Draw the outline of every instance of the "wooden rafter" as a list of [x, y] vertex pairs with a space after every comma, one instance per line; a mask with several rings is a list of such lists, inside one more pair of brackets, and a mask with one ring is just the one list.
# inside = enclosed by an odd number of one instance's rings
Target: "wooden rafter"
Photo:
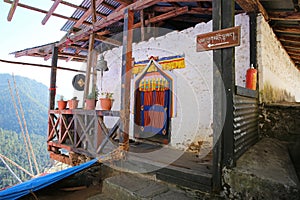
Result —
[[48, 12], [47, 13], [43, 20], [42, 19], [42, 23], [44, 26], [50, 17], [54, 12], [57, 7], [62, 0], [55, 0], [55, 1]]
[[[90, 7], [78, 20], [75, 24], [74, 27], [79, 28], [79, 27], [92, 13], [92, 7]], [[97, 0], [95, 5], [96, 7], [96, 8], [105, 0]], [[102, 17], [107, 17], [103, 15]]]
[[[123, 12], [124, 14], [125, 9], [135, 10], [139, 10], [150, 7], [151, 6], [159, 2], [161, 0], [146, 0], [142, 1], [137, 1], [125, 7], [121, 6], [120, 6], [112, 13], [106, 17], [101, 20], [97, 21], [92, 29], [90, 28], [85, 29], [78, 32], [72, 36], [70, 36], [70, 39], [75, 42], [82, 39], [83, 38], [88, 37], [90, 33], [95, 32], [120, 20], [123, 19], [124, 15]], [[66, 39], [62, 39], [59, 43], [58, 46], [59, 46], [63, 45], [66, 41]]]
[[281, 42], [289, 42], [296, 43], [300, 44], [300, 37], [297, 37], [293, 36], [295, 37], [291, 36], [280, 36], [279, 39]]
[[[187, 6], [185, 7], [178, 8], [174, 10], [167, 13], [162, 14], [149, 19], [145, 21], [145, 24], [146, 26], [151, 23], [157, 23], [157, 22], [165, 20], [176, 16], [184, 14], [188, 12], [188, 8]], [[141, 22], [137, 22], [139, 23], [134, 24], [134, 28], [140, 27], [141, 26]]]
[[[46, 14], [49, 12], [38, 8], [37, 8], [24, 4], [20, 3], [18, 3], [18, 6], [26, 9], [42, 13]], [[52, 15], [56, 17], [57, 17], [68, 20], [76, 22], [77, 20], [73, 18], [72, 18], [62, 15], [54, 13]], [[5, 3], [13, 4], [13, 1], [8, 0], [4, 0]], [[86, 25], [91, 26], [91, 23], [85, 22], [83, 23]]]
[[95, 40], [100, 41], [104, 43], [116, 46], [121, 46], [122, 44], [123, 43], [119, 41], [111, 38], [97, 35], [95, 36]]
[[8, 15], [7, 18], [8, 21], [11, 21], [15, 11], [18, 5], [19, 1], [20, 0], [14, 0], [12, 4], [11, 3], [11, 7]]
[[248, 13], [253, 12], [258, 12], [262, 13], [262, 14], [267, 21], [269, 21], [269, 17], [268, 14], [262, 5], [259, 1], [260, 0], [235, 0], [244, 11]]
[[278, 27], [273, 27], [273, 30], [276, 32], [285, 33], [296, 34], [300, 34], [300, 27], [298, 26], [289, 26], [283, 27], [285, 26], [282, 26]]
[[289, 12], [269, 12], [268, 15], [269, 13], [269, 18], [272, 20], [278, 20], [283, 21], [281, 20], [288, 21], [288, 20], [295, 21], [300, 21], [300, 13], [298, 12], [291, 11]]
[[121, 4], [126, 6], [134, 2], [132, 1], [134, 0], [115, 0]]

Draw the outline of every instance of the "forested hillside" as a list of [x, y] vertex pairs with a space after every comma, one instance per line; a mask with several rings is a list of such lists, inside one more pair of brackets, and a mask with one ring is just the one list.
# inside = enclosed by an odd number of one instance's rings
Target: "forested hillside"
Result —
[[[28, 130], [32, 144], [40, 170], [40, 172], [43, 172], [45, 167], [49, 167], [50, 160], [46, 144], [47, 132], [48, 94], [48, 90], [47, 86], [25, 77], [15, 76], [16, 83], [24, 112]], [[9, 80], [14, 94], [15, 99], [18, 103], [18, 100], [15, 94], [14, 84], [12, 76], [8, 74], [0, 74], [0, 121], [0, 153], [20, 165], [28, 171], [31, 172], [26, 150], [18, 121], [10, 93], [7, 80]], [[0, 159], [0, 189], [4, 187], [11, 186], [18, 183], [17, 179], [12, 175]], [[24, 173], [6, 160], [7, 163], [22, 181], [30, 179], [30, 176]], [[21, 113], [19, 108], [19, 114], [21, 119]], [[32, 172], [36, 175], [36, 169]]]
[[[22, 135], [12, 131], [7, 131], [0, 128], [0, 153], [16, 163], [25, 169], [29, 172], [31, 172], [31, 170]], [[39, 135], [35, 134], [31, 134], [30, 137], [35, 156], [39, 167], [40, 172], [43, 172], [44, 168], [49, 166], [50, 162], [49, 156], [47, 150], [46, 141], [46, 137]], [[5, 166], [1, 160], [0, 163], [0, 189], [4, 187], [11, 186], [18, 183], [18, 181], [10, 172]], [[31, 177], [15, 166], [10, 163], [11, 162], [4, 160], [11, 168], [18, 177], [23, 181], [30, 179]], [[32, 163], [34, 175], [36, 175], [37, 170], [35, 169], [33, 161], [31, 161]]]
[[[33, 80], [23, 77], [15, 76], [16, 83], [21, 101], [24, 111], [28, 129], [32, 133], [42, 135], [46, 135], [47, 125], [48, 96], [48, 88], [44, 85]], [[12, 130], [20, 134], [20, 126], [19, 126], [11, 96], [10, 95], [8, 84], [9, 79], [12, 87], [13, 93], [15, 94], [14, 86], [12, 76], [8, 74], [0, 74], [0, 81], [1, 79], [0, 88], [0, 127], [6, 130]], [[15, 99], [17, 102], [17, 98], [15, 95]]]

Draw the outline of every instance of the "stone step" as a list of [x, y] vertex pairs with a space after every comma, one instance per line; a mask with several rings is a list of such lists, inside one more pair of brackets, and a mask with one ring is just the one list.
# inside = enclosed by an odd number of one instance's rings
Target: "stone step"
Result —
[[109, 196], [105, 194], [96, 194], [98, 195], [94, 195], [94, 196], [87, 199], [88, 200], [115, 200]]
[[105, 179], [103, 183], [103, 194], [115, 200], [140, 199], [146, 199], [161, 200], [159, 199], [181, 200], [196, 199], [192, 196], [184, 192], [168, 186], [167, 184], [144, 177], [146, 176], [135, 175], [128, 173], [123, 173], [119, 175]]

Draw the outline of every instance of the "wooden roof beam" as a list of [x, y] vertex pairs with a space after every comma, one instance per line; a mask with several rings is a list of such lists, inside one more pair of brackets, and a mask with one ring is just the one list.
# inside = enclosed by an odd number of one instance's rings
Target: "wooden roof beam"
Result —
[[[27, 4], [18, 3], [18, 6], [26, 9], [31, 10], [42, 13], [46, 14], [49, 12], [41, 9], [26, 5]], [[72, 21], [76, 21], [74, 22], [78, 21], [76, 19], [65, 16], [59, 14], [53, 13], [52, 15], [56, 17], [57, 17], [68, 20]], [[5, 3], [13, 4], [14, 3], [10, 0], [4, 0]], [[91, 26], [91, 23], [85, 22], [83, 23], [86, 25]]]
[[[125, 9], [136, 10], [140, 10], [151, 6], [161, 1], [159, 0], [144, 0], [142, 1], [137, 1], [127, 6], [123, 7], [124, 6], [119, 6], [115, 11], [106, 17], [96, 22], [93, 28], [92, 29], [90, 28], [84, 29], [71, 36], [70, 39], [75, 42], [82, 39], [83, 38], [88, 36], [89, 34], [99, 30], [120, 20], [124, 18], [124, 13]], [[63, 45], [66, 41], [66, 39], [64, 39], [60, 41], [57, 46], [59, 46]]]
[[273, 27], [273, 30], [276, 32], [285, 33], [296, 34], [300, 34], [300, 27], [298, 26], [280, 26], [276, 27], [277, 26]]
[[[66, 1], [64, 1], [62, 0], [60, 3], [67, 6], [77, 9], [85, 9], [85, 8], [78, 6], [74, 4], [70, 3]], [[51, 1], [55, 1], [57, 0], [53, 0]]]
[[[145, 24], [146, 26], [151, 23], [156, 23], [160, 21], [161, 21], [174, 17], [184, 14], [188, 12], [188, 7], [186, 6], [184, 7], [178, 8], [174, 10], [167, 13], [162, 14], [154, 17], [147, 20], [145, 20]], [[139, 22], [133, 25], [135, 26], [132, 27], [136, 28], [141, 26], [141, 22]]]
[[133, 1], [131, 0], [115, 0], [121, 4], [126, 6], [133, 3]]
[[162, 0], [159, 2], [212, 2], [212, 0]]
[[100, 41], [104, 43], [116, 46], [122, 46], [122, 42], [119, 41], [111, 38], [97, 35], [95, 36], [95, 40]]
[[300, 13], [298, 12], [291, 11], [287, 12], [269, 12], [268, 15], [269, 13], [269, 17], [271, 20], [286, 21], [300, 21]]
[[12, 4], [11, 5], [10, 11], [9, 12], [7, 18], [8, 21], [11, 21], [15, 11], [18, 5], [19, 1], [20, 0], [14, 0]]
[[279, 40], [282, 42], [289, 42], [296, 43], [300, 43], [300, 37], [294, 36], [295, 37], [291, 36], [279, 36]]
[[44, 26], [50, 17], [54, 12], [57, 7], [62, 0], [55, 0], [55, 1], [50, 9], [42, 21], [42, 23]]
[[[74, 25], [74, 27], [79, 28], [80, 25], [83, 24], [84, 21], [91, 15], [93, 11], [92, 6], [91, 6], [78, 20]], [[97, 0], [95, 3], [96, 8], [97, 8], [99, 4], [100, 4], [105, 0]], [[103, 17], [105, 17], [104, 15]]]
[[269, 17], [268, 14], [262, 5], [259, 1], [260, 0], [235, 0], [238, 5], [239, 3], [239, 5], [244, 11], [248, 13], [253, 12], [258, 12], [262, 13], [262, 14], [267, 21], [269, 21]]

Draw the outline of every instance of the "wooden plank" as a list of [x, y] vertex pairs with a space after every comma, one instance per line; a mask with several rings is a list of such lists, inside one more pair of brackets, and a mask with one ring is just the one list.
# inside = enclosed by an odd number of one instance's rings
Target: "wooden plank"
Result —
[[240, 44], [240, 33], [241, 27], [237, 26], [232, 28], [228, 28], [212, 32], [198, 35], [197, 38], [197, 52], [205, 51], [209, 50], [225, 48], [237, 46], [241, 45]]
[[50, 17], [54, 12], [57, 7], [62, 0], [55, 0], [55, 1], [50, 9], [42, 21], [42, 23], [44, 26]]
[[300, 27], [298, 26], [276, 26], [272, 28], [274, 29], [273, 30], [276, 32], [284, 33], [299, 34], [300, 36]]
[[253, 12], [255, 13], [259, 12], [262, 13], [262, 14], [267, 21], [269, 21], [269, 17], [267, 12], [259, 1], [260, 0], [236, 0], [236, 3], [239, 4], [239, 5], [244, 11], [249, 13]]
[[104, 43], [116, 46], [121, 46], [122, 44], [123, 43], [119, 41], [108, 37], [96, 35], [95, 38], [95, 40], [100, 41]]
[[[93, 10], [92, 5], [77, 21], [74, 25], [74, 27], [79, 28], [82, 23], [92, 14]], [[99, 7], [97, 6], [99, 5], [105, 0], [97, 0], [95, 3], [95, 7]], [[103, 17], [105, 17], [104, 14]]]
[[[26, 5], [27, 4], [18, 3], [18, 6], [23, 8], [31, 10], [42, 13], [46, 14], [49, 12], [41, 9]], [[56, 17], [57, 17], [68, 20], [76, 22], [77, 20], [73, 18], [72, 18], [62, 15], [54, 13], [52, 15]], [[4, 0], [5, 4], [6, 3], [12, 4], [13, 2], [9, 0]], [[84, 22], [85, 25], [90, 26], [91, 24], [92, 23]]]
[[8, 21], [11, 21], [15, 11], [18, 5], [19, 1], [20, 0], [14, 0], [12, 4], [11, 5], [10, 11], [9, 12], [7, 18]]
[[[152, 23], [157, 23], [157, 22], [165, 20], [176, 16], [184, 14], [188, 12], [188, 8], [186, 5], [185, 7], [179, 8], [174, 10], [167, 13], [162, 14], [151, 18], [145, 21], [145, 26], [146, 26]], [[134, 24], [134, 28], [137, 28], [141, 26], [142, 25], [141, 22], [137, 22], [139, 23]]]
[[[80, 31], [70, 37], [71, 40], [75, 42], [82, 39], [82, 38], [87, 37], [90, 33], [95, 32], [96, 32], [104, 27], [108, 26], [124, 18], [123, 14], [125, 10], [125, 9], [136, 10], [140, 10], [151, 6], [160, 1], [158, 0], [145, 0], [143, 1], [137, 1], [125, 7], [120, 6], [112, 13], [103, 19], [96, 22], [93, 28], [88, 28]], [[59, 42], [58, 46], [62, 46], [66, 41], [66, 39], [63, 39], [63, 40]]]
[[285, 21], [300, 21], [300, 14], [299, 12], [291, 11], [287, 11], [283, 12], [270, 12], [268, 13], [269, 15], [270, 20]]
[[278, 39], [282, 42], [287, 42], [296, 43], [300, 43], [300, 34], [299, 37], [295, 36], [279, 36]]
[[134, 0], [115, 0], [118, 2], [123, 5], [127, 5], [126, 6], [134, 2], [132, 1]]
[[[52, 66], [48, 65], [39, 64], [31, 63], [21, 62], [11, 61], [0, 59], [0, 63], [1, 62], [12, 64], [15, 64], [29, 66], [33, 66], [45, 68], [52, 68]], [[70, 71], [77, 72], [81, 72], [81, 73], [85, 71], [73, 69], [61, 67], [58, 66], [57, 69]]]

